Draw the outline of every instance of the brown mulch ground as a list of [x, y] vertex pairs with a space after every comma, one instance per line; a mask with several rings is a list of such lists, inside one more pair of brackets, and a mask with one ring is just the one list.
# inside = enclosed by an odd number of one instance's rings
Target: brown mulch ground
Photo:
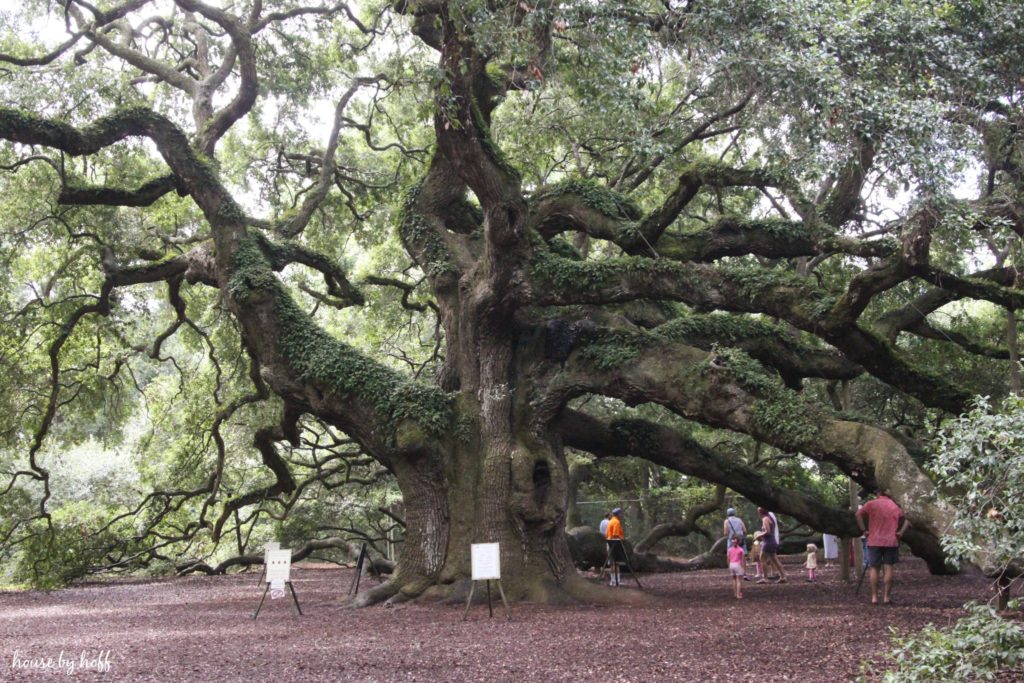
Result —
[[293, 568], [293, 578], [305, 615], [298, 618], [289, 599], [268, 600], [257, 622], [251, 618], [261, 593], [255, 574], [106, 582], [52, 592], [0, 592], [0, 681], [44, 680], [167, 681], [545, 681], [827, 681], [834, 683], [856, 679], [864, 659], [878, 658], [887, 648], [890, 627], [914, 630], [930, 622], [944, 625], [958, 617], [963, 602], [988, 596], [988, 584], [982, 577], [931, 577], [922, 562], [909, 558], [898, 565], [894, 607], [870, 606], [866, 584], [857, 597], [853, 585], [837, 582], [837, 569], [820, 570], [819, 583], [809, 584], [795, 564], [787, 585], [745, 585], [744, 600], [733, 599], [725, 570], [641, 576], [644, 586], [659, 599], [654, 607], [513, 605], [511, 622], [506, 621], [498, 601], [492, 620], [484, 606], [474, 606], [464, 623], [461, 605], [421, 604], [353, 610], [340, 606], [352, 579], [352, 569]]

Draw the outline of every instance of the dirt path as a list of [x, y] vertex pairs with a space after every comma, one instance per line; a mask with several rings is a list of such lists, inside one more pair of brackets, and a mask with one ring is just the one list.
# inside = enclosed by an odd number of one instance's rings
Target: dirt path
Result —
[[353, 610], [339, 606], [352, 578], [351, 570], [296, 568], [292, 573], [305, 616], [296, 617], [289, 599], [268, 600], [257, 622], [250, 618], [260, 596], [255, 575], [196, 577], [86, 585], [50, 593], [0, 593], [0, 681], [298, 681], [601, 681], [825, 681], [837, 683], [857, 677], [862, 660], [880, 655], [886, 647], [889, 627], [918, 628], [928, 622], [945, 624], [957, 617], [962, 602], [987, 596], [987, 582], [979, 577], [931, 577], [919, 560], [907, 560], [898, 566], [895, 607], [869, 606], [866, 588], [855, 598], [853, 585], [838, 584], [836, 569], [821, 570], [819, 583], [807, 584], [796, 565], [786, 585], [747, 585], [743, 601], [734, 600], [724, 570], [640, 577], [659, 604], [647, 608], [514, 605], [512, 622], [506, 622], [500, 610], [488, 621], [486, 607], [473, 607], [468, 622], [461, 622], [462, 606], [431, 604]]

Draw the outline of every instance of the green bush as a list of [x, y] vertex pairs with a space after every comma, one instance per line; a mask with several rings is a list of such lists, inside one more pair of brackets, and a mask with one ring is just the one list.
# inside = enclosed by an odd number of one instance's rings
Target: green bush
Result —
[[1007, 572], [1011, 577], [1017, 573], [1014, 567], [1024, 561], [1024, 398], [1010, 395], [1001, 405], [991, 406], [985, 397], [978, 397], [971, 411], [946, 423], [935, 440], [935, 455], [929, 467], [940, 488], [956, 508], [942, 539], [943, 547], [954, 562], [967, 560], [976, 564], [991, 578]]
[[1024, 678], [1024, 625], [1011, 619], [1002, 618], [989, 606], [970, 603], [966, 607], [967, 615], [948, 628], [939, 628], [929, 625], [916, 634], [903, 634], [893, 631], [893, 649], [887, 656], [887, 665], [891, 665], [881, 679], [886, 683], [914, 683], [958, 681], [987, 681], [1016, 676]]

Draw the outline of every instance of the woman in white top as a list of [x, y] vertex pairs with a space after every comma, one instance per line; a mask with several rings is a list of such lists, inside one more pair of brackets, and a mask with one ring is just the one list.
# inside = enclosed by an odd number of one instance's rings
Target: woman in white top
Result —
[[823, 543], [825, 564], [826, 568], [831, 566], [833, 560], [837, 560], [839, 553], [838, 537], [834, 535], [825, 533], [827, 534], [823, 534]]

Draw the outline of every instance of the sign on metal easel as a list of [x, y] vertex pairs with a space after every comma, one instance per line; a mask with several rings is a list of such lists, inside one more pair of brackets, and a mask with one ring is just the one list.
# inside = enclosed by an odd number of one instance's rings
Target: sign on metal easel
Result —
[[503, 590], [500, 578], [500, 548], [498, 543], [471, 544], [472, 583], [463, 617], [463, 622], [467, 619], [476, 586], [478, 581], [484, 581], [486, 585], [489, 618], [493, 617], [493, 610], [490, 586], [491, 579], [496, 581], [501, 599], [505, 609], [507, 619], [511, 619], [510, 611]]
[[290, 591], [296, 608], [301, 617], [302, 611], [300, 606], [290, 578], [291, 550], [287, 549], [266, 550], [265, 574], [266, 586], [258, 607], [253, 616], [254, 621], [258, 616], [269, 591], [273, 600], [285, 596], [285, 586]]
[[264, 577], [266, 576], [267, 558], [267, 554], [271, 551], [280, 549], [280, 542], [267, 542], [264, 547], [264, 556], [263, 569], [259, 578], [257, 585], [263, 582]]

